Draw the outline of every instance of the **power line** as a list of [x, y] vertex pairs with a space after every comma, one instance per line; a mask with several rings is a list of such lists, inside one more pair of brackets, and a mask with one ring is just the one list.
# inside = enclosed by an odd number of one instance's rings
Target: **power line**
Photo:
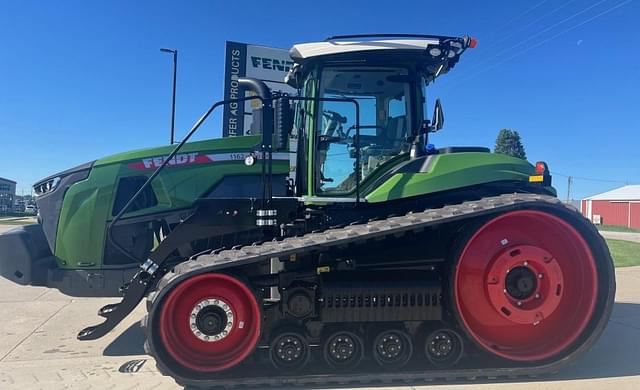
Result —
[[556, 38], [561, 35], [573, 30], [586, 24], [631, 2], [633, 0], [626, 0], [599, 13], [577, 24], [559, 32], [548, 38], [541, 41], [534, 45], [530, 46], [523, 50], [517, 52], [511, 56], [497, 62], [492, 65], [458, 81], [448, 86], [451, 87], [457, 86], [479, 75], [513, 59]]
[[482, 64], [486, 63], [496, 58], [505, 53], [511, 52], [512, 50], [517, 48], [560, 25], [569, 21], [580, 15], [609, 0], [600, 0], [595, 3], [551, 25], [534, 34], [510, 47], [506, 48], [487, 58], [483, 60], [476, 64], [476, 66]]
[[532, 11], [536, 9], [548, 1], [549, 0], [542, 0], [542, 1], [531, 7], [523, 12], [512, 18], [500, 27], [494, 31], [491, 35], [496, 34], [509, 25], [515, 21], [526, 15]]
[[598, 182], [617, 183], [621, 183], [628, 184], [628, 180], [615, 180], [611, 179], [593, 178], [576, 176], [572, 175], [568, 175], [554, 171], [550, 172], [554, 175], [563, 177], [567, 178], [571, 178], [572, 182], [574, 180], [581, 180]]
[[537, 18], [526, 24], [520, 28], [507, 35], [502, 37], [496, 41], [491, 42], [489, 45], [485, 46], [483, 44], [483, 49], [486, 50], [491, 48], [502, 42], [506, 41], [520, 32], [525, 30], [532, 25], [537, 23], [560, 10], [569, 5], [573, 3], [578, 0], [571, 0], [567, 2], [547, 13]]

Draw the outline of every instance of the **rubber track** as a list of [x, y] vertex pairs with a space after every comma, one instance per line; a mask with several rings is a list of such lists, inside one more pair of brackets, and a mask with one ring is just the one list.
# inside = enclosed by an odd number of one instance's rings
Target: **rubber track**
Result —
[[[563, 367], [573, 362], [593, 344], [604, 328], [606, 320], [600, 322], [583, 344], [570, 354], [555, 362], [537, 366], [521, 367], [462, 369], [369, 373], [343, 373], [294, 376], [245, 377], [235, 378], [197, 379], [180, 376], [162, 361], [154, 345], [150, 327], [155, 305], [176, 284], [187, 278], [195, 275], [258, 262], [278, 257], [285, 258], [292, 254], [327, 251], [331, 248], [361, 243], [368, 240], [400, 235], [407, 232], [417, 232], [435, 225], [533, 206], [541, 206], [553, 209], [563, 209], [585, 219], [573, 206], [564, 204], [557, 198], [545, 195], [516, 193], [485, 198], [404, 215], [340, 228], [334, 228], [301, 236], [223, 251], [219, 253], [206, 255], [179, 264], [159, 281], [155, 290], [148, 295], [147, 307], [149, 312], [141, 321], [141, 326], [146, 337], [145, 351], [155, 358], [159, 371], [165, 375], [172, 376], [178, 384], [191, 388], [200, 388], [290, 386], [310, 386], [323, 387], [353, 385], [381, 385], [451, 381], [473, 381], [481, 379], [523, 379], [556, 373]], [[605, 242], [592, 224], [588, 222], [590, 229], [606, 248]], [[611, 288], [608, 301], [612, 302], [615, 288]], [[608, 320], [611, 306], [604, 313]]]

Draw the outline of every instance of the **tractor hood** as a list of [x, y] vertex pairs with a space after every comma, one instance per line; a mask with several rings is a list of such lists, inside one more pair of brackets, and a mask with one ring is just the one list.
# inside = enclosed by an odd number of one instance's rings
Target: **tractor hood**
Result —
[[[37, 201], [40, 211], [39, 219], [51, 251], [58, 260], [58, 266], [64, 268], [80, 267], [90, 269], [100, 268], [103, 258], [113, 255], [105, 247], [106, 229], [112, 219], [147, 180], [167, 159], [176, 146], [167, 145], [115, 154], [49, 177], [36, 183]], [[161, 216], [173, 215], [178, 219], [190, 213], [198, 199], [205, 197], [221, 197], [241, 191], [251, 191], [260, 183], [261, 165], [258, 150], [262, 137], [255, 135], [192, 142], [185, 144], [177, 154], [168, 161], [164, 169], [124, 214], [123, 219], [152, 219]], [[273, 153], [273, 173], [282, 177], [289, 172], [289, 152]], [[254, 155], [254, 163], [248, 165], [244, 160]]]
[[[121, 176], [136, 174], [148, 175], [161, 165], [176, 146], [166, 146], [146, 148], [117, 154], [82, 164], [73, 168], [51, 175], [39, 181], [33, 186], [39, 211], [38, 220], [41, 225], [52, 253], [55, 253], [59, 222], [66, 194], [71, 187], [88, 179], [92, 171], [112, 168], [113, 173], [106, 184], [102, 179], [96, 186], [107, 185], [113, 187]], [[208, 164], [217, 161], [242, 160], [259, 142], [259, 136], [251, 136], [202, 141], [185, 144], [181, 151], [168, 163], [168, 167]], [[84, 192], [95, 190], [95, 188], [86, 188]]]
[[[171, 166], [196, 164], [209, 162], [207, 157], [209, 152], [257, 152], [260, 140], [260, 136], [244, 136], [242, 137], [232, 137], [217, 139], [193, 142], [185, 144], [174, 158], [167, 164]], [[95, 167], [127, 162], [130, 168], [139, 170], [152, 169], [159, 167], [167, 156], [175, 149], [175, 145], [166, 145], [166, 146], [147, 148], [130, 151], [117, 154], [100, 159], [95, 162]], [[236, 159], [240, 157], [235, 155]]]

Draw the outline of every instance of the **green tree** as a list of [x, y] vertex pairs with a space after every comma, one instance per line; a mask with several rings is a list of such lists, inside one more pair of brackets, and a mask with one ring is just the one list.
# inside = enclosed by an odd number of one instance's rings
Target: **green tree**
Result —
[[520, 135], [517, 131], [509, 129], [501, 129], [497, 137], [495, 146], [494, 151], [496, 153], [504, 154], [523, 159], [526, 159], [526, 155], [524, 147], [522, 144]]

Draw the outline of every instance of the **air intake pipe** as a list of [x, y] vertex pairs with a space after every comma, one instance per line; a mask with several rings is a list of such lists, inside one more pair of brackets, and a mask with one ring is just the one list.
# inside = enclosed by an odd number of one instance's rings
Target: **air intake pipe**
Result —
[[[239, 86], [255, 92], [262, 100], [261, 108], [253, 110], [253, 114], [252, 133], [261, 132], [262, 134], [261, 150], [262, 158], [262, 181], [263, 185], [262, 202], [262, 209], [269, 207], [272, 199], [272, 164], [274, 117], [271, 92], [269, 88], [263, 81], [252, 78], [238, 78], [238, 82]], [[253, 126], [257, 124], [257, 129]]]
[[260, 98], [264, 99], [264, 105], [268, 105], [271, 106], [271, 92], [268, 86], [263, 81], [253, 78], [246, 78], [242, 77], [237, 80], [240, 87], [250, 90], [256, 93]]
[[253, 121], [250, 132], [253, 134], [263, 133], [263, 145], [271, 145], [271, 140], [273, 132], [273, 109], [271, 91], [267, 85], [263, 81], [252, 78], [238, 78], [238, 83], [241, 88], [252, 91], [259, 97], [262, 99], [261, 103], [258, 108], [253, 110]]

